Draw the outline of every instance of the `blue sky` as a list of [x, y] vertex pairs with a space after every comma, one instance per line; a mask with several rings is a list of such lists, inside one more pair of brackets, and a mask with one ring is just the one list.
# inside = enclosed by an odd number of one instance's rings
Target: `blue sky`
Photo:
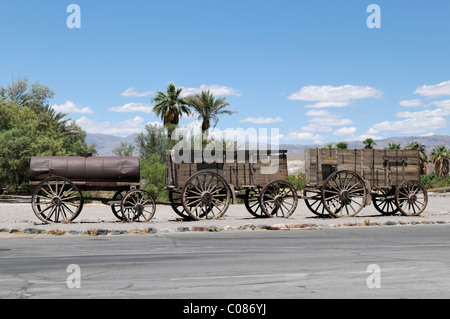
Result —
[[[214, 0], [184, 1], [102, 1], [62, 1], [0, 0], [0, 30], [2, 34], [0, 56], [0, 86], [6, 86], [16, 79], [27, 76], [32, 83], [37, 81], [52, 88], [56, 94], [51, 103], [56, 110], [65, 112], [88, 132], [125, 136], [142, 131], [145, 124], [160, 121], [151, 111], [154, 92], [165, 88], [170, 81], [183, 88], [187, 94], [209, 89], [218, 96], [225, 96], [235, 114], [221, 116], [217, 129], [279, 128], [279, 143], [310, 144], [399, 136], [449, 134], [450, 104], [450, 2], [446, 0], [416, 1], [347, 0], [283, 1]], [[370, 4], [377, 4], [381, 11], [381, 28], [368, 28], [366, 21], [371, 14], [365, 11]], [[66, 8], [73, 3], [81, 9], [81, 28], [68, 28], [66, 21], [71, 14]], [[190, 127], [195, 126], [194, 118], [183, 118], [180, 124]]]

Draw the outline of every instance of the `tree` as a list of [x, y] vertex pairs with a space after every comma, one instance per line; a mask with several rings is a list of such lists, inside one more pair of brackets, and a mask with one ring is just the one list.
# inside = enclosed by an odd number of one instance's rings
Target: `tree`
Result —
[[436, 175], [440, 177], [444, 177], [449, 173], [450, 161], [450, 153], [448, 149], [447, 149], [445, 145], [437, 145], [431, 152], [431, 159], [432, 161], [435, 165], [435, 171]]
[[124, 157], [131, 156], [133, 156], [135, 150], [135, 146], [131, 143], [125, 142], [121, 142], [119, 146], [118, 146], [112, 150], [113, 154]]
[[368, 149], [373, 149], [373, 146], [377, 144], [376, 143], [372, 138], [369, 138], [365, 139], [362, 143], [366, 146], [363, 148]]
[[136, 137], [136, 145], [138, 153], [141, 159], [150, 159], [153, 154], [157, 156], [159, 162], [164, 163], [166, 158], [166, 151], [172, 149], [176, 141], [173, 141], [167, 136], [166, 131], [163, 126], [157, 125], [152, 125], [150, 124], [145, 126], [145, 131]]
[[175, 142], [168, 138], [164, 127], [157, 125], [147, 125], [144, 132], [137, 136], [136, 141], [136, 145], [141, 161], [141, 178], [142, 188], [150, 192], [155, 198], [162, 200], [168, 200], [168, 192], [164, 189], [165, 183], [166, 165], [165, 167], [166, 157], [166, 151], [172, 148]]
[[74, 123], [65, 118], [64, 114], [57, 113], [48, 105], [48, 99], [53, 96], [53, 92], [48, 88], [37, 83], [29, 86], [26, 78], [14, 82], [6, 88], [0, 88], [0, 184], [6, 185], [8, 191], [13, 192], [21, 188], [26, 188], [29, 177], [29, 163], [32, 156], [55, 156], [78, 155], [85, 153], [96, 153], [95, 144], [88, 146], [85, 141], [86, 133]]
[[166, 89], [166, 93], [159, 91], [156, 92], [156, 96], [152, 99], [156, 104], [153, 109], [157, 116], [160, 116], [163, 121], [164, 126], [167, 128], [167, 133], [169, 137], [171, 136], [173, 131], [179, 123], [180, 118], [184, 114], [189, 115], [191, 111], [187, 105], [185, 100], [181, 96], [182, 88], [177, 88], [174, 83], [169, 83]]
[[425, 175], [427, 174], [427, 170], [428, 158], [426, 154], [426, 150], [425, 145], [422, 144], [416, 141], [413, 141], [405, 146], [405, 149], [419, 150], [420, 162], [420, 173], [421, 175]]
[[388, 149], [393, 150], [400, 150], [401, 146], [400, 144], [394, 143], [389, 143], [388, 145]]
[[336, 148], [339, 149], [347, 149], [348, 147], [348, 143], [344, 141], [343, 141], [336, 143]]
[[237, 111], [225, 110], [229, 105], [225, 97], [217, 98], [209, 91], [203, 91], [199, 94], [189, 96], [185, 99], [187, 104], [195, 109], [195, 111], [199, 114], [198, 119], [202, 121], [202, 133], [206, 132], [210, 129], [211, 125], [211, 120], [214, 124], [213, 125], [214, 128], [216, 126], [219, 120], [219, 115], [226, 114], [231, 115]]

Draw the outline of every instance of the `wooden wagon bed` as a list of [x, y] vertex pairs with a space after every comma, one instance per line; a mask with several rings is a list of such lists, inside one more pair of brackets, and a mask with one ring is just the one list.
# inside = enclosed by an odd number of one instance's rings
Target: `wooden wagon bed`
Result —
[[297, 194], [295, 189], [288, 181], [287, 150], [244, 150], [240, 151], [225, 151], [218, 156], [207, 156], [201, 151], [190, 151], [184, 160], [176, 157], [175, 151], [166, 151], [166, 187], [169, 191], [169, 197], [174, 211], [183, 218], [199, 219], [204, 218], [220, 218], [226, 211], [232, 199], [235, 203], [237, 198], [243, 199], [247, 210], [256, 217], [270, 217], [281, 216], [288, 217], [294, 212], [297, 205]]
[[314, 213], [322, 216], [329, 214], [334, 217], [346, 216], [353, 216], [359, 213], [363, 207], [372, 203], [377, 210], [384, 215], [390, 215], [400, 212], [404, 215], [417, 216], [423, 212], [428, 200], [426, 188], [420, 183], [420, 156], [418, 150], [391, 150], [359, 149], [347, 150], [322, 148], [322, 149], [305, 149], [306, 184], [304, 194], [307, 207]]
[[392, 150], [358, 149], [351, 150], [347, 149], [343, 150], [339, 149], [305, 149], [306, 184], [311, 185], [322, 185], [331, 173], [341, 170], [346, 170], [355, 172], [365, 180], [369, 182], [371, 187], [381, 187], [396, 186], [407, 180], [420, 180], [420, 158], [418, 150]]

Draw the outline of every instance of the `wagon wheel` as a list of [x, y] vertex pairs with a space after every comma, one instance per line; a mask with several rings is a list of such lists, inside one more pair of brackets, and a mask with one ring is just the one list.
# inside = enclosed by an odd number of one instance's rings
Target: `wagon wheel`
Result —
[[378, 190], [377, 194], [372, 194], [372, 202], [377, 211], [384, 215], [392, 215], [396, 214], [399, 210], [395, 200], [395, 189], [390, 188], [390, 189], [383, 188]]
[[83, 205], [83, 198], [81, 193], [75, 185], [68, 179], [61, 177], [51, 177], [42, 181], [37, 187], [33, 193], [31, 203], [32, 201], [32, 208], [36, 216], [45, 223], [68, 223], [74, 220], [81, 212]]
[[192, 218], [191, 217], [185, 210], [182, 203], [181, 197], [181, 193], [182, 192], [178, 191], [169, 190], [169, 200], [171, 204], [171, 206], [174, 212], [181, 217], [188, 220]]
[[323, 218], [325, 217], [329, 217], [329, 215], [324, 206], [322, 200], [321, 190], [319, 189], [313, 189], [315, 190], [305, 188], [303, 192], [304, 197], [308, 197], [311, 199], [305, 198], [305, 201], [304, 199], [306, 205], [311, 212], [318, 216]]
[[298, 202], [298, 197], [296, 189], [289, 183], [285, 181], [280, 180], [276, 180], [268, 183], [262, 190], [260, 196], [260, 203], [262, 211], [269, 217], [282, 217], [287, 218], [291, 216], [294, 212], [297, 206]]
[[342, 170], [334, 173], [329, 176], [324, 183], [322, 190], [322, 196], [324, 207], [332, 217], [352, 216], [357, 215], [365, 205], [366, 192], [367, 192], [364, 182], [360, 176], [351, 171]]
[[151, 194], [146, 191], [142, 190], [134, 190], [127, 193], [124, 197], [121, 202], [121, 209], [124, 220], [129, 222], [133, 222], [142, 221], [146, 222], [150, 221], [153, 217], [155, 213], [156, 209], [156, 203]]
[[[121, 208], [121, 203], [114, 203], [111, 205], [111, 209], [115, 217], [121, 221], [124, 221], [124, 219]], [[112, 201], [118, 202], [122, 202], [121, 201], [125, 195], [126, 195], [127, 191], [117, 191], [114, 195], [112, 199]]]
[[403, 215], [408, 216], [417, 216], [421, 214], [425, 209], [428, 202], [428, 198], [427, 191], [423, 185], [419, 182], [414, 180], [409, 180], [402, 183], [397, 189], [395, 195], [395, 200], [399, 210]]
[[249, 213], [258, 218], [265, 218], [268, 216], [262, 211], [261, 206], [259, 200], [260, 190], [261, 192], [261, 187], [257, 187], [255, 188], [250, 188], [246, 189], [245, 197], [244, 198], [244, 202], [245, 206]]
[[215, 173], [209, 172], [199, 172], [188, 179], [181, 192], [181, 199], [185, 210], [194, 220], [203, 219], [210, 219], [214, 218], [219, 219], [224, 215], [228, 208], [231, 201], [231, 191], [224, 178]]

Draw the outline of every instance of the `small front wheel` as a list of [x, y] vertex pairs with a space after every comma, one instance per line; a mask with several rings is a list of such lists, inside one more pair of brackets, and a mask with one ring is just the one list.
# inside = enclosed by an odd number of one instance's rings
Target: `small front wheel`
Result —
[[130, 222], [146, 222], [150, 221], [153, 217], [156, 211], [156, 203], [154, 199], [151, 194], [146, 191], [142, 190], [134, 190], [127, 193], [123, 198], [121, 202], [121, 209], [122, 215], [125, 221]]
[[259, 199], [262, 211], [269, 217], [280, 217], [287, 218], [291, 216], [295, 211], [298, 203], [298, 197], [296, 189], [288, 182], [280, 180], [276, 180], [268, 183], [262, 190], [260, 194], [260, 199]]
[[423, 185], [419, 182], [414, 180], [409, 180], [402, 183], [397, 189], [395, 195], [395, 200], [398, 208], [401, 213], [406, 216], [417, 216], [421, 214], [425, 209], [427, 205], [428, 201], [428, 196], [427, 191]]

